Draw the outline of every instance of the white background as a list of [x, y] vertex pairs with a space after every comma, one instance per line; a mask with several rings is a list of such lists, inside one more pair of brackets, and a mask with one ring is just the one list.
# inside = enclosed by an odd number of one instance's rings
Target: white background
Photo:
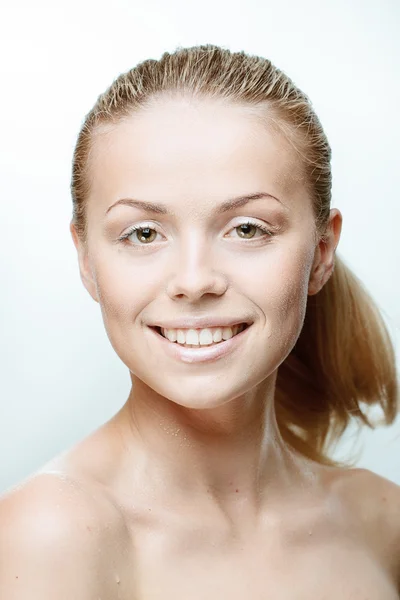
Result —
[[[348, 0], [214, 1], [122, 1], [15, 2], [3, 6], [0, 21], [0, 116], [1, 284], [0, 307], [1, 322], [0, 371], [0, 491], [14, 484], [61, 451], [68, 448], [112, 416], [125, 401], [131, 386], [128, 371], [113, 351], [103, 328], [99, 306], [92, 300], [80, 281], [76, 254], [69, 231], [72, 206], [69, 189], [72, 153], [81, 122], [99, 95], [120, 74], [146, 58], [159, 58], [162, 52], [181, 46], [211, 43], [268, 57], [311, 97], [333, 148], [333, 206], [341, 209], [344, 219], [342, 236], [338, 250], [376, 298], [392, 333], [399, 357], [400, 325], [400, 274], [399, 123], [400, 89], [399, 81], [400, 5], [397, 0]], [[364, 433], [355, 448], [360, 450], [358, 463], [400, 483], [400, 419], [393, 427]], [[351, 433], [336, 454], [344, 458], [354, 442]]]

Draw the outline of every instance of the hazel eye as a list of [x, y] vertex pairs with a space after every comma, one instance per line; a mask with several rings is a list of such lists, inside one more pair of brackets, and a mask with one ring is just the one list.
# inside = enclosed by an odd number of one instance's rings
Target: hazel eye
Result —
[[[136, 232], [138, 233], [138, 239], [143, 242], [148, 243], [153, 241], [157, 234], [157, 232], [153, 229], [146, 227], [144, 228], [137, 228], [133, 233], [132, 231], [131, 235]], [[140, 236], [139, 234], [140, 231]]]
[[254, 224], [248, 223], [238, 225], [235, 229], [245, 237], [245, 239], [253, 238], [258, 228]]
[[133, 245], [144, 245], [149, 244], [154, 241], [156, 237], [158, 232], [154, 229], [149, 227], [132, 227], [128, 232], [119, 238], [121, 240], [128, 240], [136, 233], [136, 239], [139, 240], [140, 244], [136, 244], [132, 241]]
[[242, 239], [253, 239], [256, 235], [258, 230], [262, 235], [256, 237], [272, 237], [273, 233], [267, 227], [248, 221], [237, 226], [232, 229], [238, 232], [238, 237]]

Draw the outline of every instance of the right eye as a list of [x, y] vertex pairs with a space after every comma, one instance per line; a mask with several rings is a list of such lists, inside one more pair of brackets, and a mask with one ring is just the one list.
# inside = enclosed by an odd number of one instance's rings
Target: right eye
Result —
[[143, 226], [137, 227], [139, 226], [133, 226], [122, 236], [117, 240], [122, 241], [126, 240], [136, 233], [136, 239], [140, 240], [139, 244], [132, 242], [133, 245], [147, 245], [154, 241], [155, 237], [158, 232], [154, 228]]

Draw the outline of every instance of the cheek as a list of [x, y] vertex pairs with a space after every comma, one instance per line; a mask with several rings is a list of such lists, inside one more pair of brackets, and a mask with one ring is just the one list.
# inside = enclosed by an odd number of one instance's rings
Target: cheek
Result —
[[122, 256], [108, 257], [103, 256], [101, 260], [97, 260], [95, 274], [99, 300], [105, 324], [124, 324], [131, 323], [144, 307], [150, 303], [154, 297], [154, 288], [158, 279], [151, 276], [151, 270], [145, 269], [132, 268], [132, 262]]
[[307, 303], [307, 299], [309, 275], [312, 262], [312, 256], [308, 248], [303, 249], [296, 245], [293, 250], [287, 249], [270, 256], [264, 263], [262, 269], [258, 271], [258, 285], [254, 287], [255, 293], [254, 300], [264, 315], [266, 327], [269, 331], [267, 335], [275, 340], [279, 339], [281, 344], [290, 346], [294, 344], [301, 330], [304, 319]]

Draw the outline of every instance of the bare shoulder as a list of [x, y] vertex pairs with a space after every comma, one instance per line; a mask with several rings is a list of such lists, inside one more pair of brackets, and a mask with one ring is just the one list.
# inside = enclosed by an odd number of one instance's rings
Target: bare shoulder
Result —
[[341, 496], [347, 504], [353, 506], [361, 517], [365, 517], [383, 519], [390, 523], [391, 528], [395, 530], [397, 525], [400, 535], [400, 486], [390, 480], [364, 468], [355, 468], [351, 469], [338, 469], [332, 479], [333, 487]]
[[341, 504], [350, 515], [351, 525], [359, 531], [373, 550], [378, 553], [393, 572], [400, 584], [400, 486], [390, 480], [364, 468], [334, 470], [331, 479], [331, 489], [335, 497], [339, 499]]
[[110, 548], [110, 522], [116, 518], [111, 507], [82, 483], [67, 476], [42, 473], [35, 476], [8, 491], [0, 497], [0, 597], [11, 597], [18, 600], [56, 597], [60, 600], [70, 598], [86, 600], [93, 597], [99, 597], [107, 587], [107, 573], [103, 570], [107, 560], [107, 552], [99, 552], [99, 548], [105, 549]]

